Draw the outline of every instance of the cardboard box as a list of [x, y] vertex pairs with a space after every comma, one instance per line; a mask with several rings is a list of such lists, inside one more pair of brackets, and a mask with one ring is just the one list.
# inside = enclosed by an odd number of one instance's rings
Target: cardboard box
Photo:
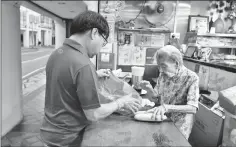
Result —
[[230, 113], [234, 115], [236, 115], [236, 86], [229, 88], [222, 91], [220, 91], [219, 96], [219, 100], [221, 107], [222, 107]]
[[189, 139], [190, 144], [195, 147], [211, 146], [215, 146], [216, 147], [222, 143], [223, 128], [224, 116], [222, 112], [216, 113], [217, 110], [212, 110], [203, 104], [199, 102], [199, 109], [197, 113], [196, 112], [195, 122], [191, 133]]
[[234, 115], [225, 110], [225, 116], [226, 116], [224, 124], [223, 139], [223, 141], [222, 146], [225, 147], [233, 146], [235, 147], [236, 145], [236, 115]]

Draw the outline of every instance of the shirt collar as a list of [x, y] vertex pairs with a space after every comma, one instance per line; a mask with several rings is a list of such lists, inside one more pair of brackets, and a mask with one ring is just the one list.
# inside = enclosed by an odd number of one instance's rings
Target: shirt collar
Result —
[[82, 53], [82, 54], [87, 56], [88, 57], [89, 57], [88, 54], [87, 50], [80, 44], [77, 42], [71, 39], [67, 38], [66, 38], [63, 44], [63, 45], [67, 45], [73, 48], [74, 49], [75, 49]]

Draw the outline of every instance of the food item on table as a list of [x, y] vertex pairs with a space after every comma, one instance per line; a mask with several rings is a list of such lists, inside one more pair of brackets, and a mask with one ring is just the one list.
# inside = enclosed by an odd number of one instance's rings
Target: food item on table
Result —
[[[153, 117], [152, 119], [153, 112], [142, 111], [138, 111], [138, 113], [137, 111], [134, 117], [136, 120], [145, 121], [155, 121], [159, 122], [163, 120], [161, 120], [161, 115], [157, 116], [157, 120], [156, 121]], [[166, 115], [164, 115], [164, 120], [167, 119]]]
[[137, 120], [144, 121], [157, 121], [153, 119], [152, 118], [152, 113], [141, 113], [139, 114], [135, 114], [134, 118]]

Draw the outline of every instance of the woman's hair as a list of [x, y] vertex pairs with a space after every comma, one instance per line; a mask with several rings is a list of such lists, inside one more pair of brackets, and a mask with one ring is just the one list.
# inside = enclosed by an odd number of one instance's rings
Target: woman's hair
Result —
[[100, 14], [92, 11], [87, 10], [87, 11], [81, 13], [74, 18], [71, 25], [70, 30], [70, 35], [72, 35], [78, 33], [85, 33], [85, 32], [94, 28], [97, 28], [100, 35], [102, 35], [107, 39], [109, 36], [109, 28], [108, 23], [104, 17]]
[[167, 59], [167, 60], [178, 64], [178, 66], [182, 66], [183, 64], [183, 58], [181, 52], [175, 47], [171, 45], [167, 45], [158, 50], [157, 51], [154, 55], [154, 63], [158, 64], [160, 59]]

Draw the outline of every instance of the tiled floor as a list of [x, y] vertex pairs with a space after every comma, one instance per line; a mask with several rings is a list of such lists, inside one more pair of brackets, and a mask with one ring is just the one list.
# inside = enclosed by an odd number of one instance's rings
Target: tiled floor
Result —
[[43, 115], [44, 101], [44, 97], [45, 91], [43, 86], [42, 88], [34, 92], [34, 97], [29, 101], [24, 104], [23, 111], [24, 118], [23, 118], [22, 122], [2, 138], [2, 146], [43, 146], [42, 142], [41, 142], [39, 134], [39, 130], [41, 123], [41, 122]]
[[[23, 99], [23, 114], [24, 116], [22, 122], [14, 128], [7, 134], [3, 137], [1, 138], [2, 140], [2, 146], [32, 146], [43, 146], [43, 144], [40, 138], [39, 131], [44, 112], [44, 104], [45, 84], [45, 74], [43, 73], [39, 73], [41, 74], [36, 75], [29, 80], [30, 81], [35, 80], [34, 85], [31, 85], [30, 88], [24, 87], [27, 89], [23, 89], [24, 96]], [[38, 79], [38, 81], [36, 80], [34, 79]]]

